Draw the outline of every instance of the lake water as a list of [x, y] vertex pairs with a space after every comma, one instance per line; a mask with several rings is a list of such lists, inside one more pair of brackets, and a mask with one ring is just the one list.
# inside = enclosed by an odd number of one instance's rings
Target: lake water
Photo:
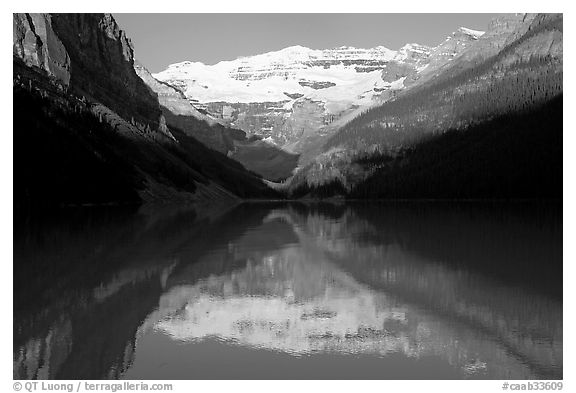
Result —
[[126, 209], [110, 208], [72, 209], [15, 219], [14, 258], [14, 379], [494, 379], [562, 379], [562, 210], [560, 205], [525, 203], [415, 203], [302, 204], [274, 203], [243, 204], [233, 208], [191, 209]]

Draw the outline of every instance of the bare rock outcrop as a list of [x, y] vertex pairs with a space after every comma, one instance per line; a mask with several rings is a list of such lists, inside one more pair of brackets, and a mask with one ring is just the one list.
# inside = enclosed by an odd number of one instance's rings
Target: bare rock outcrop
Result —
[[103, 104], [129, 121], [133, 117], [136, 122], [147, 125], [154, 130], [159, 130], [161, 113], [156, 96], [150, 92], [133, 68], [134, 61], [132, 44], [110, 14], [52, 14], [51, 19], [53, 28], [69, 54], [71, 62], [70, 73], [70, 86], [78, 93]]
[[13, 55], [21, 59], [29, 66], [34, 66], [40, 68], [66, 86], [70, 83], [70, 59], [67, 50], [54, 31], [52, 25], [52, 17], [48, 14], [28, 14], [18, 13], [13, 15]]

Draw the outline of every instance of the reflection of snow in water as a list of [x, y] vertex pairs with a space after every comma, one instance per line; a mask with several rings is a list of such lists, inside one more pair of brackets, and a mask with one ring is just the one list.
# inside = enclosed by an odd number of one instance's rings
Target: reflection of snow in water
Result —
[[[77, 308], [69, 308], [67, 301], [56, 305], [57, 310], [66, 309], [66, 316], [50, 322], [42, 332], [20, 341], [14, 350], [14, 376], [18, 378], [52, 378], [62, 371], [75, 373], [82, 365], [85, 370], [97, 369], [99, 377], [119, 378], [131, 367], [148, 343], [163, 334], [186, 346], [205, 340], [218, 340], [237, 350], [239, 346], [288, 354], [296, 357], [323, 354], [386, 357], [395, 354], [416, 359], [434, 355], [456, 368], [464, 378], [530, 379], [561, 376], [562, 362], [561, 303], [525, 289], [504, 286], [466, 267], [438, 263], [426, 254], [417, 253], [392, 236], [382, 241], [382, 230], [355, 216], [352, 209], [336, 220], [313, 214], [298, 214], [286, 208], [272, 211], [263, 221], [220, 243], [209, 244], [201, 254], [176, 252], [147, 264], [133, 263], [116, 270], [96, 287], [90, 287], [71, 303]], [[73, 357], [80, 350], [98, 352], [88, 344], [112, 337], [116, 327], [124, 329], [125, 337], [99, 353], [108, 357], [95, 366], [89, 357]], [[95, 313], [103, 326], [82, 323]], [[133, 315], [129, 309], [143, 302], [145, 306]], [[114, 323], [114, 329], [105, 329], [109, 323]], [[152, 294], [146, 303], [143, 294]]]
[[[408, 350], [409, 342], [404, 332], [383, 330], [387, 321], [395, 321], [391, 326], [400, 327], [406, 323], [403, 310], [398, 308], [380, 309], [374, 302], [378, 301], [370, 291], [328, 286], [323, 296], [303, 302], [295, 302], [290, 290], [282, 291], [286, 296], [244, 296], [240, 294], [219, 297], [208, 294], [194, 287], [190, 287], [190, 297], [184, 308], [158, 322], [156, 328], [165, 331], [177, 340], [193, 340], [213, 336], [235, 341], [244, 345], [281, 351], [294, 354], [304, 354], [320, 351], [336, 351], [344, 353], [374, 352], [383, 353]], [[222, 277], [219, 284], [223, 287], [232, 285], [229, 277]]]
[[215, 338], [231, 344], [276, 351], [299, 356], [317, 353], [364, 354], [383, 356], [396, 352], [414, 358], [433, 355], [442, 357], [468, 377], [486, 375], [488, 364], [495, 370], [504, 364], [506, 371], [519, 378], [527, 378], [531, 372], [525, 365], [506, 354], [506, 350], [493, 341], [457, 324], [453, 324], [359, 283], [348, 274], [340, 270], [315, 250], [291, 246], [271, 255], [251, 255], [249, 265], [242, 269], [218, 276], [211, 276], [192, 285], [178, 285], [162, 295], [159, 309], [150, 315], [139, 331], [142, 336], [151, 328], [163, 332], [176, 340], [193, 343], [204, 339]]

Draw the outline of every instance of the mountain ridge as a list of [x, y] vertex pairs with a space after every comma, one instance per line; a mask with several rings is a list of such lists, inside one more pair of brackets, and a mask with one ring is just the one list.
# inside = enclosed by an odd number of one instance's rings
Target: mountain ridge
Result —
[[[110, 14], [13, 14], [13, 90], [14, 104], [15, 194], [19, 206], [119, 203], [166, 202], [198, 203], [215, 202], [237, 203], [241, 198], [277, 195], [258, 176], [224, 154], [212, 150], [175, 127], [169, 128], [156, 95], [135, 72], [132, 44]], [[64, 63], [66, 67], [55, 66]]]
[[[489, 31], [477, 41], [477, 47], [471, 47], [429, 79], [383, 104], [366, 111], [346, 124], [329, 138], [310, 164], [294, 176], [290, 188], [305, 190], [321, 187], [323, 194], [352, 192], [356, 195], [388, 197], [470, 197], [477, 195], [498, 197], [515, 196], [523, 189], [521, 197], [559, 195], [558, 178], [562, 166], [552, 152], [558, 153], [562, 131], [561, 113], [562, 97], [562, 15], [553, 14], [504, 16], [502, 24], [497, 20], [492, 25], [495, 30]], [[539, 170], [517, 146], [533, 152], [534, 158], [543, 155], [547, 161]], [[454, 160], [442, 154], [455, 154], [454, 146], [470, 149], [470, 154]], [[511, 156], [499, 157], [492, 152], [502, 148], [498, 143], [506, 144]], [[528, 167], [541, 185], [542, 189], [530, 185]], [[474, 162], [466, 161], [473, 156], [482, 162], [487, 173], [482, 173]], [[526, 141], [510, 139], [509, 135], [521, 136], [521, 127], [526, 130]], [[360, 192], [353, 191], [369, 179], [371, 185]], [[526, 142], [539, 139], [539, 134], [543, 134], [540, 147]], [[517, 186], [510, 188], [500, 183], [507, 176], [509, 182]], [[475, 181], [486, 189], [481, 192], [473, 187]], [[461, 178], [463, 184], [455, 184], [450, 178]], [[498, 161], [502, 167], [503, 173], [498, 173]], [[428, 171], [431, 164], [438, 172]], [[493, 129], [503, 130], [500, 136]], [[424, 171], [428, 176], [419, 178]], [[416, 177], [421, 181], [411, 183]], [[551, 129], [546, 130], [546, 121]]]
[[[298, 46], [209, 66], [185, 61], [161, 74], [151, 74], [135, 60], [131, 41], [110, 14], [14, 14], [14, 87], [17, 148], [23, 158], [29, 148], [33, 158], [19, 162], [23, 174], [17, 190], [23, 200], [42, 199], [42, 188], [63, 188], [49, 197], [64, 203], [93, 203], [121, 201], [189, 200], [195, 202], [216, 199], [239, 200], [243, 198], [279, 197], [277, 190], [291, 195], [372, 195], [402, 197], [406, 182], [398, 180], [397, 173], [418, 177], [425, 162], [438, 169], [438, 179], [447, 179], [447, 172], [471, 182], [479, 172], [453, 146], [482, 150], [474, 153], [493, 172], [500, 162], [517, 178], [518, 189], [529, 190], [522, 168], [491, 153], [495, 149], [484, 140], [507, 144], [520, 163], [527, 160], [510, 137], [500, 138], [489, 126], [517, 136], [518, 127], [525, 127], [531, 140], [538, 141], [538, 129], [550, 119], [551, 130], [542, 143], [548, 170], [558, 164], [554, 156], [560, 124], [555, 117], [562, 99], [563, 16], [559, 14], [508, 14], [492, 20], [486, 33], [460, 27], [434, 48], [409, 43], [394, 52], [382, 46], [366, 49], [344, 46], [325, 51]], [[540, 180], [554, 196], [557, 190], [557, 173], [539, 173]], [[392, 182], [397, 192], [383, 191], [379, 178]], [[486, 190], [495, 190], [494, 184], [481, 175]], [[436, 187], [441, 183], [421, 180], [421, 187]], [[83, 168], [95, 179], [92, 185], [82, 174]], [[36, 124], [26, 117], [26, 109], [37, 116]], [[443, 157], [438, 152], [456, 153], [454, 159]], [[446, 180], [446, 191], [449, 196], [453, 182]], [[51, 159], [50, 146], [61, 154]], [[418, 187], [410, 189], [411, 196], [418, 195]], [[470, 197], [475, 189], [463, 186]], [[475, 136], [486, 134], [483, 142]], [[455, 163], [456, 170], [445, 163]], [[81, 185], [76, 191], [73, 182]]]
[[331, 49], [312, 49], [298, 45], [257, 55], [222, 61], [212, 65], [188, 61], [171, 64], [166, 70], [153, 74], [155, 78], [178, 88], [193, 104], [232, 127], [239, 128], [251, 135], [259, 135], [277, 145], [299, 153], [307, 151], [307, 139], [332, 132], [331, 123], [339, 119], [393, 97], [399, 91], [405, 88], [405, 80], [425, 69], [432, 52], [447, 41], [460, 43], [443, 50], [443, 58], [437, 62], [438, 66], [449, 60], [472, 41], [477, 40], [481, 32], [461, 27], [435, 48], [412, 43], [405, 45], [395, 51], [382, 46], [371, 48], [358, 48], [350, 46], [343, 46]]

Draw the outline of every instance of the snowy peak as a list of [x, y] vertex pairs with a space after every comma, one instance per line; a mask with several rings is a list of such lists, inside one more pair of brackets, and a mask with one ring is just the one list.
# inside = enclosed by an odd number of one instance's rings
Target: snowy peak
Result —
[[430, 73], [454, 59], [473, 45], [476, 45], [478, 41], [485, 33], [481, 31], [474, 30], [463, 27], [460, 27], [437, 46], [431, 49], [429, 63], [424, 73]]
[[252, 56], [240, 57], [234, 60], [226, 60], [213, 65], [206, 65], [200, 62], [186, 61], [170, 65], [167, 70], [155, 75], [161, 79], [163, 75], [167, 74], [176, 69], [180, 72], [187, 73], [203, 68], [208, 68], [227, 73], [237, 79], [250, 79], [250, 75], [244, 78], [240, 75], [253, 71], [255, 78], [258, 72], [263, 72], [277, 69], [294, 70], [320, 66], [327, 68], [343, 62], [360, 64], [366, 61], [386, 62], [392, 60], [397, 52], [382, 46], [367, 49], [344, 46], [338, 48], [317, 50], [299, 46], [292, 46], [280, 50]]
[[[293, 46], [272, 52], [230, 60], [222, 61], [214, 65], [208, 65], [198, 62], [186, 61], [170, 65], [167, 69], [153, 76], [159, 80], [169, 83], [184, 92], [188, 98], [201, 102], [271, 102], [286, 101], [288, 96], [303, 95], [322, 89], [328, 89], [334, 86], [347, 86], [360, 83], [362, 89], [348, 98], [352, 99], [372, 88], [386, 88], [369, 73], [382, 70], [391, 60], [402, 58], [409, 62], [413, 62], [423, 53], [429, 53], [429, 48], [414, 44], [403, 48], [400, 58], [397, 52], [382, 46], [367, 49], [348, 46], [320, 50], [299, 46]], [[365, 80], [370, 80], [370, 87], [365, 86]]]
[[270, 54], [278, 54], [280, 53], [288, 55], [293, 54], [307, 54], [313, 51], [313, 49], [303, 46], [299, 45], [295, 45], [293, 46], [287, 47], [278, 51], [272, 52], [267, 53]]
[[343, 46], [327, 49], [314, 49], [297, 45], [261, 54], [223, 61], [213, 65], [187, 61], [171, 65], [153, 77], [181, 90], [193, 105], [230, 125], [271, 140], [278, 145], [287, 146], [311, 132], [331, 130], [359, 111], [392, 98], [400, 91], [422, 79], [422, 75], [428, 74], [452, 59], [468, 47], [476, 42], [484, 33], [463, 27], [457, 30], [435, 48], [411, 42], [394, 51], [382, 45], [371, 48], [359, 48], [352, 46]]
[[[379, 78], [380, 71], [397, 56], [397, 52], [382, 46], [367, 49], [348, 46], [330, 49], [319, 50], [298, 46], [291, 46], [282, 50], [220, 62], [214, 65], [187, 61], [171, 65], [165, 70], [154, 75], [156, 79], [166, 82], [183, 91], [188, 98], [200, 103], [223, 102], [249, 103], [254, 102], [278, 102], [287, 101], [292, 97], [312, 96], [317, 100], [324, 101], [344, 97], [351, 102], [363, 95], [369, 102], [371, 98], [363, 94], [376, 89], [384, 89], [391, 84]], [[406, 59], [418, 51], [419, 45], [410, 49], [406, 48]]]
[[459, 28], [458, 28], [457, 32], [467, 35], [475, 39], [477, 39], [486, 33], [484, 31], [480, 31], [471, 29], [465, 27], [461, 27]]
[[427, 46], [414, 43], [409, 43], [400, 48], [396, 53], [393, 59], [398, 62], [418, 62], [425, 61], [430, 55], [433, 48]]

